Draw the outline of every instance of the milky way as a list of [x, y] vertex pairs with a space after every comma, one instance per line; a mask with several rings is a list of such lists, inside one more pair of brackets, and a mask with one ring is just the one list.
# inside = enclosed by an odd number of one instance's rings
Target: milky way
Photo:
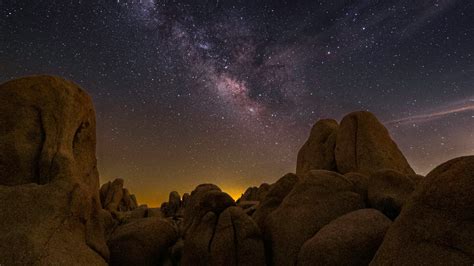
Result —
[[212, 181], [236, 196], [249, 186], [274, 181], [285, 173], [294, 171], [297, 151], [306, 139], [313, 124], [320, 118], [341, 119], [346, 113], [357, 110], [371, 110], [385, 124], [416, 171], [423, 174], [449, 158], [474, 153], [474, 4], [471, 0], [369, 1], [264, 1], [224, 0], [206, 1], [138, 0], [92, 1], [27, 1], [0, 0], [0, 81], [31, 74], [45, 73], [63, 76], [78, 83], [92, 95], [97, 110], [98, 130], [98, 154], [101, 183], [120, 176], [141, 201], [156, 205], [172, 190], [187, 192], [200, 183]]

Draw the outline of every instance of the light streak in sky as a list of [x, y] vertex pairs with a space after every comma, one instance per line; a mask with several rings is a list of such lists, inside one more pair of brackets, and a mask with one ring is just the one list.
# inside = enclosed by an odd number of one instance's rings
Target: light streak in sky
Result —
[[474, 119], [474, 97], [470, 98], [470, 99], [453, 103], [447, 105], [442, 108], [439, 108], [430, 112], [425, 113], [416, 115], [412, 115], [405, 117], [393, 120], [387, 122], [387, 124], [396, 124], [419, 123], [427, 122], [443, 118], [447, 116], [457, 114], [469, 112], [473, 112], [472, 117]]

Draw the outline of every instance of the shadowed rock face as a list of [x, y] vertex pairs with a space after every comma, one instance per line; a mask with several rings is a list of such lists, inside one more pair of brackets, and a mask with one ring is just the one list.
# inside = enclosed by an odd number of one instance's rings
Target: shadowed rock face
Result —
[[296, 173], [298, 175], [302, 175], [311, 170], [336, 170], [336, 164], [334, 152], [336, 141], [336, 135], [338, 127], [338, 123], [332, 119], [324, 119], [318, 121], [313, 127], [309, 137], [298, 153]]
[[415, 188], [416, 184], [410, 177], [393, 170], [387, 169], [389, 170], [382, 170], [375, 172], [369, 177], [368, 194], [368, 202], [370, 206], [384, 213], [388, 217], [393, 220], [397, 217], [405, 203], [411, 195]]
[[253, 214], [252, 217], [256, 222], [260, 229], [263, 230], [264, 228], [264, 223], [268, 215], [276, 209], [277, 209], [283, 200], [290, 192], [295, 184], [299, 181], [299, 177], [294, 174], [290, 173], [282, 177], [274, 184], [270, 188], [266, 196], [262, 200], [256, 210]]
[[178, 233], [172, 225], [168, 221], [158, 218], [151, 217], [135, 220], [119, 227], [110, 238], [108, 242], [110, 249], [110, 265], [162, 265], [169, 258], [168, 249], [178, 240]]
[[0, 220], [0, 257], [5, 264], [52, 264], [56, 263], [102, 265], [109, 254], [105, 242], [101, 221], [98, 217], [101, 210], [98, 190], [99, 184], [95, 153], [95, 113], [91, 99], [83, 90], [76, 85], [63, 79], [49, 76], [36, 76], [11, 81], [0, 85], [0, 203], [0, 212], [3, 216]]
[[300, 181], [296, 183], [291, 191], [284, 199], [278, 208], [267, 216], [264, 227], [264, 237], [266, 246], [269, 247], [271, 262], [272, 265], [293, 265], [296, 263], [298, 254], [301, 246], [324, 226], [333, 220], [349, 212], [366, 207], [362, 197], [354, 191], [353, 184], [343, 176], [333, 172], [321, 170], [314, 170], [307, 173]]
[[352, 113], [344, 117], [341, 122], [337, 133], [335, 155], [338, 172], [344, 174], [350, 172], [359, 172], [365, 174], [370, 174], [378, 170], [385, 169], [392, 169], [404, 174], [415, 174], [406, 159], [390, 136], [387, 130], [377, 119], [373, 114], [363, 111]]
[[472, 265], [474, 261], [474, 198], [472, 194], [474, 190], [474, 155], [451, 160], [437, 167], [427, 175], [417, 187], [411, 198], [407, 201], [400, 214], [388, 231], [384, 240], [371, 265]]
[[361, 265], [361, 266], [369, 264], [383, 240], [385, 234], [392, 222], [380, 212], [374, 209], [361, 209], [342, 216], [332, 221], [324, 227], [309, 240], [305, 242], [299, 253], [297, 265], [313, 265], [317, 262], [318, 265]]

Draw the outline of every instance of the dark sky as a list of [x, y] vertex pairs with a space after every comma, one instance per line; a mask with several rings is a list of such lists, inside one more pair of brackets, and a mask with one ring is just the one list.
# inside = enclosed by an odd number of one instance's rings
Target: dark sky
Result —
[[251, 185], [274, 181], [282, 175], [295, 169], [297, 151], [307, 138], [311, 126], [320, 118], [341, 119], [345, 113], [365, 109], [374, 113], [384, 122], [415, 170], [424, 175], [435, 166], [453, 157], [474, 153], [474, 1], [468, 0], [299, 1], [263, 0], [166, 1], [154, 0], [42, 0], [0, 0], [0, 82], [24, 75], [45, 73], [63, 76], [78, 83], [92, 95], [97, 111], [98, 159], [102, 183], [118, 176], [125, 179], [125, 186], [138, 196], [138, 201], [156, 205], [165, 199], [170, 190], [191, 191], [198, 183], [213, 182], [235, 196]]

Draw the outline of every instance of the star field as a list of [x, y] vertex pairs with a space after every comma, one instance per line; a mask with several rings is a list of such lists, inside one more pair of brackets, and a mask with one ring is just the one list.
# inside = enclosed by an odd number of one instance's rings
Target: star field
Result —
[[166, 198], [169, 191], [187, 192], [203, 182], [214, 182], [236, 197], [247, 187], [270, 182], [295, 169], [297, 152], [306, 139], [313, 124], [320, 118], [341, 119], [346, 113], [358, 110], [370, 110], [385, 124], [415, 170], [423, 175], [439, 164], [454, 157], [474, 153], [474, 4], [471, 0], [369, 1], [253, 1], [235, 0], [193, 1], [189, 0], [41, 1], [0, 0], [0, 82], [26, 75], [46, 73], [63, 76], [78, 83], [93, 96], [97, 112], [98, 160], [102, 183], [119, 176], [124, 178], [126, 187], [136, 194], [140, 202], [157, 205]]

